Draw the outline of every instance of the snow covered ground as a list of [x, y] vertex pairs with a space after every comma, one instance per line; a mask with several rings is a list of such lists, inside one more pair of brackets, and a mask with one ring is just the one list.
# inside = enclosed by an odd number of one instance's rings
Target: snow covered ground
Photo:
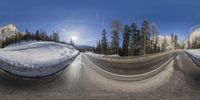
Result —
[[91, 52], [86, 52], [86, 54], [96, 57], [113, 57], [113, 58], [117, 57], [115, 58], [119, 57], [120, 57], [120, 56], [116, 54], [110, 55], [98, 54]]
[[73, 60], [79, 53], [74, 47], [69, 45], [51, 42], [26, 42], [28, 43], [24, 43], [17, 45], [12, 45], [2, 49], [0, 49], [0, 68], [13, 74], [26, 77], [40, 77], [50, 75], [60, 71], [69, 65]]
[[193, 49], [192, 50], [188, 50], [186, 51], [194, 57], [200, 60], [200, 49]]

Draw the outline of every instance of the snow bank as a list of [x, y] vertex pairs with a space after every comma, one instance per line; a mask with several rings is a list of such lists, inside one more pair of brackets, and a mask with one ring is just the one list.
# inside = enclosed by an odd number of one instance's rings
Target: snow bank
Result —
[[69, 45], [51, 42], [28, 42], [30, 43], [25, 43], [17, 45], [11, 46], [1, 49], [0, 50], [0, 64], [2, 69], [16, 75], [27, 77], [40, 77], [50, 75], [62, 70], [63, 69], [73, 61], [73, 60], [79, 53], [74, 47]]
[[4, 47], [7, 48], [16, 46], [23, 45], [35, 42], [39, 42], [35, 40], [30, 40], [28, 41], [21, 41], [17, 43], [9, 44], [11, 45]]
[[115, 58], [119, 57], [120, 57], [120, 56], [116, 54], [110, 55], [98, 54], [91, 52], [86, 52], [86, 54], [96, 57], [114, 57], [112, 58], [117, 57]]
[[188, 50], [186, 51], [194, 57], [198, 59], [200, 59], [200, 49], [191, 49], [193, 50]]

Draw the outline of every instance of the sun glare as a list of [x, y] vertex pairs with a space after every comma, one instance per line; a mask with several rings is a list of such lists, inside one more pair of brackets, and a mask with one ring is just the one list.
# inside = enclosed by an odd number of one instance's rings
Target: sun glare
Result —
[[78, 37], [77, 39], [77, 36], [73, 36], [70, 38], [74, 41], [77, 41]]

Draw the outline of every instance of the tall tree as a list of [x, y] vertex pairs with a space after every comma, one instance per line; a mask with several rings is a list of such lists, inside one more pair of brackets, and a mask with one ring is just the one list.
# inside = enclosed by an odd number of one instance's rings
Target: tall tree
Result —
[[112, 51], [111, 48], [112, 50], [111, 45], [110, 43], [106, 43], [108, 44], [107, 47], [107, 53], [108, 55], [112, 54]]
[[101, 43], [100, 40], [97, 44], [96, 49], [96, 53], [100, 54], [101, 52]]
[[187, 44], [187, 49], [190, 49], [191, 47], [189, 38], [188, 37]]
[[25, 36], [24, 36], [26, 41], [31, 39], [31, 34], [26, 27], [26, 32]]
[[106, 31], [107, 30], [103, 29], [102, 34], [101, 44], [102, 52], [103, 54], [107, 54], [107, 42], [106, 35]]
[[178, 38], [176, 34], [174, 37], [174, 45], [175, 49], [177, 49], [178, 43]]
[[74, 42], [72, 38], [70, 40], [70, 44], [73, 45], [74, 45]]
[[193, 49], [197, 49], [198, 44], [198, 40], [197, 36], [195, 36], [192, 42], [191, 48]]
[[130, 29], [128, 25], [125, 25], [123, 29], [123, 42], [122, 47], [123, 51], [122, 49], [122, 55], [124, 56], [128, 56], [128, 51], [129, 41]]
[[197, 37], [197, 49], [199, 49], [200, 47], [200, 37]]
[[136, 50], [136, 46], [138, 41], [137, 40], [136, 34], [137, 30], [137, 28], [136, 23], [133, 22], [130, 27], [130, 36], [129, 49], [129, 55], [133, 56], [135, 54]]
[[60, 37], [58, 32], [53, 32], [53, 41], [57, 42], [60, 41]]
[[157, 38], [158, 32], [156, 23], [152, 23], [151, 25], [150, 23], [150, 34], [152, 34], [151, 45], [152, 53], [158, 52], [157, 51]]
[[135, 34], [134, 35], [134, 42], [135, 40], [134, 45], [134, 55], [139, 55], [140, 54], [141, 46], [141, 35], [140, 30], [136, 30]]
[[35, 35], [35, 40], [39, 41], [40, 39], [40, 35], [39, 37], [40, 33], [39, 30], [36, 30]]
[[121, 24], [118, 20], [114, 20], [114, 22], [113, 20], [111, 24], [112, 30], [111, 34], [112, 32], [111, 37], [112, 35], [111, 39], [112, 38], [111, 42], [112, 52], [114, 54], [119, 54], [119, 33], [121, 30]]
[[172, 32], [171, 37], [171, 44], [174, 45], [174, 34]]
[[165, 52], [167, 47], [167, 41], [165, 36], [164, 39], [164, 40], [162, 44], [162, 52]]
[[142, 24], [141, 32], [142, 34], [141, 38], [142, 36], [141, 41], [141, 45], [142, 47], [141, 54], [146, 54], [148, 52], [147, 47], [149, 46], [148, 42], [149, 43], [148, 39], [149, 41], [149, 24], [145, 19]]

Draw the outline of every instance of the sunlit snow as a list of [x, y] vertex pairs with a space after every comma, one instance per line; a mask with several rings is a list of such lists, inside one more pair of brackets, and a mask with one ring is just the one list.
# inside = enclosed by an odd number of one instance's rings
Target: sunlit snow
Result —
[[32, 77], [36, 77], [50, 75], [57, 72], [61, 70], [71, 63], [71, 62], [78, 54], [79, 53], [73, 46], [69, 45], [51, 42], [27, 42], [29, 43], [25, 43], [17, 45], [10, 46], [2, 49], [0, 49], [0, 62], [1, 66], [0, 66], [2, 69], [14, 74], [22, 76]]

